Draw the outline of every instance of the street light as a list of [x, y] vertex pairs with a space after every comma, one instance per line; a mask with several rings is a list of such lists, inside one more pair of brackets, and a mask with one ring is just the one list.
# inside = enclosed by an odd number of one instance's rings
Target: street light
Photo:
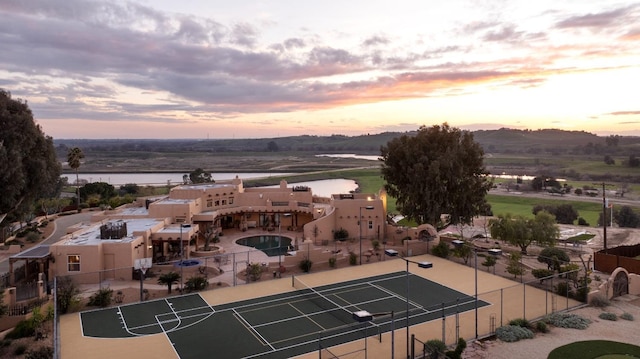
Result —
[[359, 208], [359, 219], [358, 223], [359, 229], [359, 249], [360, 253], [359, 258], [359, 265], [363, 264], [362, 263], [362, 224], [361, 226], [362, 218], [362, 209], [371, 210], [375, 209], [374, 208], [373, 206], [365, 206]]
[[184, 247], [183, 240], [182, 236], [183, 228], [191, 228], [191, 224], [182, 224], [181, 222], [180, 227], [180, 291], [184, 291], [183, 285], [183, 281], [184, 253]]
[[[278, 273], [281, 273], [281, 266], [282, 268], [281, 260], [281, 256], [282, 252], [281, 247], [281, 222], [282, 218], [278, 217], [278, 249], [277, 247], [278, 255]], [[285, 213], [281, 215], [285, 217], [290, 217], [292, 213]]]
[[470, 248], [474, 251], [475, 283], [475, 292], [474, 296], [475, 300], [474, 302], [475, 320], [475, 335], [476, 341], [478, 338], [478, 274], [477, 253], [477, 249], [475, 246], [471, 246], [466, 242], [462, 240], [455, 240], [451, 242], [453, 243], [454, 247], [459, 248], [463, 246], [466, 246]]
[[370, 313], [367, 311], [363, 310], [361, 311], [357, 311], [352, 313], [352, 318], [358, 322], [370, 322], [377, 316], [387, 315], [391, 314], [391, 358], [394, 359], [395, 357], [395, 326], [394, 311], [377, 313]]
[[398, 251], [392, 249], [385, 250], [385, 254], [392, 257], [397, 257], [405, 261], [406, 265], [406, 348], [407, 358], [410, 358], [410, 342], [409, 337], [410, 324], [409, 320], [410, 318], [409, 311], [410, 307], [409, 292], [410, 285], [409, 280], [409, 263], [414, 263], [418, 265], [418, 267], [427, 269], [433, 267], [433, 263], [426, 261], [420, 261], [422, 262], [415, 261], [399, 256], [398, 255]]

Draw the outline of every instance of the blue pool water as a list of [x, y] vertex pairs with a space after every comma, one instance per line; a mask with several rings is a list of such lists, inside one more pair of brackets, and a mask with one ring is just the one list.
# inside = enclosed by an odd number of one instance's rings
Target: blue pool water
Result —
[[277, 256], [286, 254], [291, 244], [291, 239], [283, 236], [273, 235], [260, 235], [258, 236], [252, 236], [236, 240], [236, 244], [255, 248], [260, 250], [269, 256]]

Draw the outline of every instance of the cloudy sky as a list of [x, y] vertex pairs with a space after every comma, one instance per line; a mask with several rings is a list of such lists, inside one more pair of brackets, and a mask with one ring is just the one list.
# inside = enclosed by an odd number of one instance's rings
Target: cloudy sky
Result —
[[303, 134], [320, 135], [340, 134], [349, 135], [411, 130], [444, 122], [467, 129], [517, 128], [583, 130], [599, 134], [640, 135], [640, 2], [588, 0], [449, 0], [445, 1], [407, 0], [331, 0], [315, 1], [293, 0], [148, 0], [142, 1], [30, 0], [0, 0], [0, 88], [10, 91], [14, 97], [27, 100], [44, 132], [56, 138], [262, 138]]

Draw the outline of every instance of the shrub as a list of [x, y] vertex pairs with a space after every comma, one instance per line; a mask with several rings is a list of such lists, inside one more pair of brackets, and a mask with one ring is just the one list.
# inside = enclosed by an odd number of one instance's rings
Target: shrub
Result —
[[305, 258], [299, 263], [299, 267], [302, 271], [306, 273], [310, 272], [313, 262], [307, 258]]
[[440, 241], [437, 245], [433, 247], [432, 252], [432, 254], [438, 257], [443, 258], [448, 258], [450, 254], [450, 250], [449, 246], [446, 242], [442, 241]]
[[334, 234], [334, 240], [344, 241], [345, 240], [348, 238], [349, 234], [347, 230], [343, 228], [339, 228], [341, 229], [335, 231]]
[[620, 314], [620, 318], [624, 320], [633, 321], [634, 319], [633, 315], [629, 313], [626, 312], [621, 315]]
[[247, 267], [246, 272], [247, 278], [251, 281], [255, 281], [259, 280], [262, 274], [262, 267], [260, 263], [252, 263]]
[[598, 294], [593, 296], [590, 303], [589, 304], [595, 307], [602, 308], [606, 307], [610, 305], [610, 302], [608, 298], [601, 294]]
[[547, 269], [540, 268], [538, 269], [533, 269], [531, 272], [534, 277], [540, 280], [542, 282], [544, 277], [545, 278], [552, 276], [554, 273], [554, 271]]
[[209, 283], [208, 282], [207, 278], [203, 276], [193, 276], [186, 281], [185, 286], [185, 290], [190, 293], [191, 292], [199, 291], [203, 290], [207, 288]]
[[23, 355], [26, 352], [27, 346], [23, 344], [17, 345], [13, 352], [14, 355], [19, 356]]
[[549, 331], [547, 324], [543, 321], [537, 321], [535, 325], [535, 329], [539, 332], [544, 333], [548, 333]]
[[579, 217], [578, 220], [578, 225], [581, 226], [589, 226], [589, 224], [583, 217]]
[[354, 252], [350, 252], [349, 255], [349, 264], [352, 265], [357, 265], [357, 256]]
[[548, 324], [558, 327], [564, 328], [581, 329], [586, 329], [591, 322], [590, 320], [575, 314], [563, 313], [555, 313], [545, 317], [544, 321]]
[[433, 340], [428, 340], [425, 344], [426, 349], [431, 353], [445, 353], [445, 352], [447, 348], [446, 344], [442, 341], [437, 339], [431, 339]]
[[110, 305], [112, 301], [113, 290], [107, 287], [108, 288], [102, 288], [89, 297], [88, 306], [106, 307]]
[[570, 289], [569, 285], [565, 282], [559, 282], [555, 287], [556, 293], [564, 297], [568, 295], [568, 296], [572, 297], [573, 293]]
[[34, 243], [38, 241], [41, 237], [39, 233], [35, 232], [32, 231], [32, 232], [27, 233], [26, 238], [26, 240], [30, 243]]
[[39, 349], [33, 350], [26, 353], [25, 358], [26, 359], [52, 359], [53, 357], [53, 348], [51, 347], [40, 347]]
[[335, 268], [336, 266], [337, 261], [335, 257], [330, 257], [328, 261], [329, 265], [331, 268]]
[[601, 312], [598, 317], [601, 319], [606, 320], [613, 321], [617, 321], [617, 315], [613, 313], [607, 312]]
[[533, 332], [529, 329], [518, 326], [510, 325], [506, 325], [508, 326], [503, 326], [496, 329], [496, 335], [499, 340], [506, 342], [515, 342], [524, 339], [529, 339], [533, 338]]
[[531, 325], [529, 321], [523, 318], [516, 318], [518, 319], [514, 319], [509, 322], [509, 325], [514, 326], [519, 326], [525, 328], [531, 328]]
[[35, 335], [35, 325], [34, 321], [30, 320], [22, 320], [9, 332], [5, 335], [5, 339], [17, 339], [26, 337], [30, 337]]

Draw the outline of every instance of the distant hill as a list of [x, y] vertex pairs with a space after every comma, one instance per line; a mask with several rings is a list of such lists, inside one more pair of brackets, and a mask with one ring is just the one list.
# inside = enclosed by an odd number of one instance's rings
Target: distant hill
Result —
[[[300, 152], [335, 153], [380, 154], [380, 148], [394, 138], [404, 135], [411, 135], [416, 132], [387, 132], [379, 134], [354, 136], [333, 135], [329, 136], [312, 136], [306, 135], [275, 138], [249, 139], [220, 139], [198, 140], [194, 139], [174, 140], [152, 139], [72, 139], [54, 140], [60, 157], [64, 157], [68, 148], [77, 146], [87, 153], [96, 152], [104, 153], [113, 152], [198, 152], [202, 153], [231, 152]], [[544, 153], [557, 154], [562, 153], [589, 154], [608, 153], [628, 155], [629, 151], [640, 151], [640, 137], [616, 136], [616, 146], [607, 145], [607, 138], [583, 131], [567, 131], [551, 129], [537, 130], [521, 130], [504, 128], [497, 130], [481, 130], [473, 132], [475, 140], [482, 145], [486, 153]]]

